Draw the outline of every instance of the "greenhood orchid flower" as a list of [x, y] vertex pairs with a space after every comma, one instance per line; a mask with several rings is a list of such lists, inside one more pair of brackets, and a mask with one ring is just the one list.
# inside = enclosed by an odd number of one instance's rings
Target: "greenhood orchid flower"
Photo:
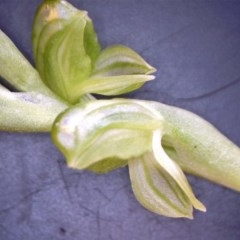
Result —
[[101, 48], [91, 20], [88, 16], [86, 11], [80, 11], [64, 0], [45, 0], [36, 13], [33, 29], [33, 46], [36, 65], [41, 76], [46, 85], [66, 101], [73, 104], [79, 101], [84, 94], [93, 93], [104, 95], [117, 95], [132, 91], [142, 86], [144, 82], [154, 79], [153, 75], [148, 75], [156, 70], [148, 64], [134, 51], [125, 46], [119, 45], [113, 46], [106, 49], [101, 52]]
[[[214, 127], [199, 117], [186, 111], [154, 102], [122, 99], [92, 101], [86, 104], [81, 104], [69, 109], [58, 117], [53, 127], [52, 135], [55, 143], [66, 157], [68, 165], [73, 168], [88, 169], [100, 173], [107, 172], [117, 167], [128, 164], [133, 190], [140, 203], [151, 211], [167, 216], [192, 218], [192, 207], [202, 211], [206, 210], [203, 204], [195, 197], [181, 168], [185, 169], [207, 178], [240, 191], [240, 161], [235, 158], [240, 155], [240, 150], [228, 140], [221, 135]], [[217, 146], [221, 151], [212, 150], [212, 143], [218, 138]], [[206, 130], [199, 132], [199, 128]], [[222, 151], [227, 154], [222, 156]], [[174, 160], [169, 156], [174, 155]]]

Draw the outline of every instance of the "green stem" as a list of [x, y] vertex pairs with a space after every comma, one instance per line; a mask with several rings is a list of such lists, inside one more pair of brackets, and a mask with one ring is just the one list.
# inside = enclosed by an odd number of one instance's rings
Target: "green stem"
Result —
[[48, 97], [39, 93], [13, 93], [1, 86], [0, 89], [0, 110], [1, 114], [0, 121], [0, 130], [5, 131], [13, 131], [36, 132], [47, 132], [51, 131], [52, 124], [55, 119], [61, 111], [62, 112], [68, 106], [54, 99]]
[[6, 80], [14, 87], [18, 90], [26, 92], [37, 92], [53, 98], [58, 99], [58, 101], [63, 101], [59, 97], [54, 94], [42, 81], [38, 73], [35, 69], [22, 54], [17, 48], [11, 40], [0, 30], [0, 76]]

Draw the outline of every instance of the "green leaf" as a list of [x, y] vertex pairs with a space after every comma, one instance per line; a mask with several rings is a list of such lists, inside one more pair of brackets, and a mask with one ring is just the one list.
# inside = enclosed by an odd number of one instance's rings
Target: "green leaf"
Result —
[[66, 109], [66, 105], [52, 98], [46, 96], [39, 93], [13, 93], [1, 86], [0, 89], [0, 110], [1, 114], [0, 123], [0, 131], [13, 131], [36, 132], [47, 132], [51, 130], [52, 124], [55, 119], [59, 114], [61, 112]]
[[128, 163], [129, 167], [129, 172], [133, 191], [136, 197], [141, 204], [146, 208], [151, 211], [165, 216], [177, 218], [184, 217], [192, 219], [192, 205], [188, 198], [179, 186], [174, 180], [171, 175], [167, 173], [164, 169], [159, 166], [156, 166], [155, 160], [153, 154], [149, 152], [138, 158], [130, 160]]
[[100, 51], [100, 47], [91, 21], [87, 14], [87, 12], [78, 10], [68, 3], [64, 1], [45, 1], [38, 10], [35, 18], [33, 30], [33, 41], [36, 64], [40, 74], [47, 86], [68, 102], [75, 103], [80, 99], [79, 93], [81, 85], [81, 82], [88, 78], [93, 68], [94, 63]]
[[[107, 101], [103, 100], [93, 101], [85, 105], [77, 106], [70, 109], [58, 117], [53, 127], [52, 136], [55, 143], [66, 157], [69, 166], [75, 168], [84, 169], [107, 159], [122, 159], [125, 164], [128, 159], [133, 157], [138, 156], [151, 149], [152, 130], [162, 125], [159, 120], [159, 116], [155, 116], [155, 113], [150, 110], [143, 104], [137, 104], [133, 101], [116, 99]], [[107, 172], [103, 168], [98, 172]]]

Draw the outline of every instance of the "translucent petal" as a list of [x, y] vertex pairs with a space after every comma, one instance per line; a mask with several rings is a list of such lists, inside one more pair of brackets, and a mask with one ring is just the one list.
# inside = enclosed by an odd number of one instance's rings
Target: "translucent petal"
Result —
[[81, 82], [90, 76], [94, 63], [100, 52], [100, 46], [91, 20], [87, 15], [87, 11], [81, 11], [75, 8], [70, 4], [65, 1], [53, 1], [47, 0], [41, 5], [36, 14], [33, 29], [33, 42], [35, 59], [37, 68], [43, 80], [49, 88], [70, 103], [76, 103], [81, 96], [78, 95], [79, 89]]
[[129, 170], [131, 182], [134, 194], [139, 202], [146, 208], [151, 211], [165, 216], [178, 218], [179, 217], [184, 217], [192, 219], [192, 205], [188, 198], [179, 186], [171, 176], [162, 168], [156, 165], [156, 163], [153, 154], [149, 152], [145, 154], [141, 157], [135, 159], [129, 160]]
[[66, 157], [68, 164], [72, 167], [83, 169], [107, 159], [121, 159], [126, 162], [129, 158], [138, 156], [151, 149], [152, 130], [160, 127], [162, 123], [155, 115], [157, 113], [151, 111], [143, 105], [137, 104], [133, 101], [117, 99], [115, 100], [103, 100], [93, 101], [85, 105], [81, 105], [70, 109], [58, 117], [58, 118], [54, 125], [52, 133], [53, 139], [56, 144]]
[[81, 88], [84, 93], [86, 92], [95, 93], [103, 95], [118, 95], [129, 92], [133, 91], [139, 88], [146, 82], [154, 79], [155, 77], [151, 75], [147, 75], [157, 71], [153, 67], [148, 64], [143, 58], [134, 51], [126, 46], [120, 45], [115, 45], [107, 48], [102, 51], [99, 56], [94, 66], [93, 72], [90, 78], [85, 82]]
[[206, 211], [206, 209], [204, 205], [196, 198], [188, 182], [186, 177], [180, 167], [166, 154], [161, 145], [161, 142], [162, 134], [160, 130], [155, 130], [153, 136], [153, 152], [156, 162], [173, 178], [189, 199], [195, 208], [202, 211]]
[[141, 87], [145, 82], [153, 80], [155, 77], [151, 75], [125, 75], [121, 76], [110, 76], [102, 77], [98, 76], [92, 77], [88, 79], [81, 84], [78, 89], [79, 89], [78, 95], [82, 95], [86, 93], [94, 93], [103, 95], [108, 96], [119, 95], [121, 94], [130, 92], [135, 90]]
[[95, 64], [93, 75], [100, 76], [115, 76], [124, 75], [145, 74], [150, 74], [156, 71], [156, 69], [151, 66], [137, 53], [133, 50], [125, 46], [121, 45], [113, 45], [103, 50], [99, 56]]

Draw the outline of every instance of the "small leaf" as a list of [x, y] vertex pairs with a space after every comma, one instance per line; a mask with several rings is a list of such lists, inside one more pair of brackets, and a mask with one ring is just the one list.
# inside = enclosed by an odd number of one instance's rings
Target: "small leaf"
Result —
[[[58, 117], [53, 127], [52, 133], [53, 139], [55, 143], [67, 158], [68, 165], [72, 167], [81, 169], [88, 168], [93, 165], [107, 159], [122, 159], [125, 164], [128, 159], [133, 157], [138, 156], [151, 149], [151, 145], [152, 131], [161, 126], [161, 123], [154, 113], [143, 105], [137, 104], [133, 101], [115, 99], [117, 100], [103, 100], [93, 101], [85, 105], [77, 106], [70, 109]], [[105, 171], [102, 167], [101, 172]]]
[[153, 212], [166, 216], [175, 218], [184, 217], [192, 219], [192, 205], [188, 198], [179, 186], [169, 174], [162, 168], [156, 165], [156, 163], [153, 154], [149, 152], [145, 154], [141, 157], [135, 159], [129, 160], [129, 172], [133, 191], [135, 195], [138, 200], [144, 207]]

